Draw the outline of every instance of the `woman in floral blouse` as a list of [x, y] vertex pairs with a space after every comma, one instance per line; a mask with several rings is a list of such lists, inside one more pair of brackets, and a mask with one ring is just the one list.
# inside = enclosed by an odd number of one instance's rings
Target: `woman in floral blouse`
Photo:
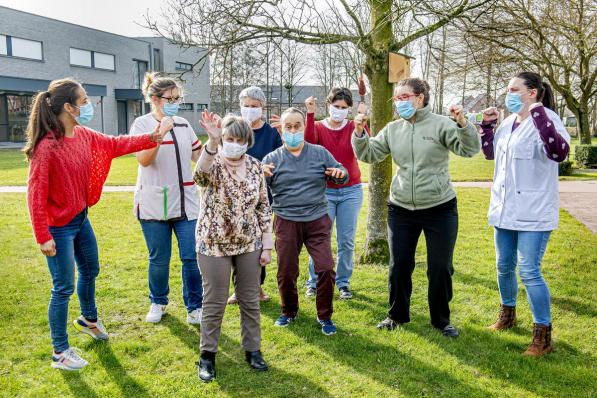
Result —
[[207, 383], [215, 377], [215, 360], [222, 321], [228, 296], [231, 270], [236, 269], [235, 292], [240, 307], [241, 338], [247, 362], [256, 370], [265, 371], [267, 367], [260, 353], [260, 314], [259, 297], [261, 268], [271, 262], [272, 237], [271, 214], [264, 175], [260, 162], [245, 153], [254, 143], [253, 130], [242, 118], [230, 115], [221, 120], [217, 115], [203, 111], [201, 124], [208, 133], [209, 139], [201, 154], [195, 170], [194, 180], [201, 190], [200, 214], [197, 223], [196, 240], [199, 266], [202, 274], [204, 294], [200, 349], [199, 378]]

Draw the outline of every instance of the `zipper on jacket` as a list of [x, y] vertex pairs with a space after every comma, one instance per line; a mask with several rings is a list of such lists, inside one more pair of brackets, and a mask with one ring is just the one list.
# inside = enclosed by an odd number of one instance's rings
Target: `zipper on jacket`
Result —
[[411, 194], [413, 206], [413, 208], [416, 208], [415, 200], [415, 196], [414, 183], [415, 185], [414, 177], [414, 164], [415, 166], [414, 157], [414, 123], [412, 123], [411, 142], [411, 156], [412, 160], [411, 175]]

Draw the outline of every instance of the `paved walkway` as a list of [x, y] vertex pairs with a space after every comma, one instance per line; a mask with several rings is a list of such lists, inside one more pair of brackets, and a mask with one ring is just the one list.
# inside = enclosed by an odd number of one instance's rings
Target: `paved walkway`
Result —
[[[587, 181], [562, 181], [559, 183], [560, 189], [560, 205], [572, 215], [591, 230], [593, 233], [597, 234], [597, 180], [591, 180]], [[483, 188], [487, 189], [491, 187], [491, 182], [454, 182], [455, 187], [478, 188]], [[22, 193], [26, 192], [26, 186], [0, 186], [0, 193]], [[105, 186], [103, 192], [134, 192], [134, 186]]]

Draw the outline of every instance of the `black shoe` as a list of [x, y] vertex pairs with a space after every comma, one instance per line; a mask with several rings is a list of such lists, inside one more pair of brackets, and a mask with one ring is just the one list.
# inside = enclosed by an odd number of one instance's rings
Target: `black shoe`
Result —
[[453, 326], [449, 324], [442, 329], [441, 330], [442, 335], [446, 337], [448, 337], [455, 338], [459, 336], [459, 333], [457, 329]]
[[252, 368], [258, 371], [265, 371], [269, 370], [267, 365], [264, 361], [262, 357], [262, 355], [260, 351], [246, 351], [245, 353], [245, 357], [247, 362]]
[[382, 329], [393, 330], [400, 326], [401, 326], [401, 324], [388, 317], [379, 323], [377, 324], [377, 328], [381, 330]]
[[198, 376], [200, 380], [207, 383], [212, 381], [216, 377], [215, 362], [215, 353], [205, 351], [201, 353], [200, 360], [198, 364]]

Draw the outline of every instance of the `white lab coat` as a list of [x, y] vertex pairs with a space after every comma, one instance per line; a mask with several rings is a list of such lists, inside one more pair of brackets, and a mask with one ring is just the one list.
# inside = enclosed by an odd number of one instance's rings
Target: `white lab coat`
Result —
[[[512, 127], [517, 115], [513, 113], [499, 125], [494, 134], [494, 151], [495, 167], [488, 217], [489, 225], [505, 229], [524, 231], [550, 231], [556, 229], [559, 221], [559, 196], [558, 163], [547, 156], [538, 130], [535, 126], [531, 116], [526, 119], [512, 132]], [[560, 135], [569, 143], [570, 137], [558, 115], [549, 109], [545, 108], [546, 113]]]

